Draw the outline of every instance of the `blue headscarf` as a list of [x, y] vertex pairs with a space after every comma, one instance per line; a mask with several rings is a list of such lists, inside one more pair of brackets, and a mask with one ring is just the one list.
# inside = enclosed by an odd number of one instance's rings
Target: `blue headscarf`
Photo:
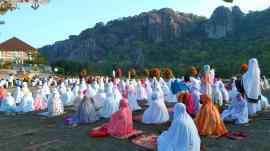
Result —
[[189, 91], [189, 87], [184, 83], [177, 80], [174, 80], [171, 84], [171, 90], [174, 95], [178, 92], [183, 91]]

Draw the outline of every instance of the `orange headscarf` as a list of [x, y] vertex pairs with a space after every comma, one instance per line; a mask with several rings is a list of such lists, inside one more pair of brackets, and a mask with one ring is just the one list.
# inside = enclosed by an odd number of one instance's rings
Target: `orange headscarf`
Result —
[[197, 127], [198, 131], [200, 135], [221, 135], [227, 133], [227, 131], [220, 115], [220, 114], [217, 109], [212, 103], [211, 98], [207, 95], [203, 95], [201, 96], [202, 102], [202, 106], [200, 110], [196, 119], [195, 118], [195, 123]]

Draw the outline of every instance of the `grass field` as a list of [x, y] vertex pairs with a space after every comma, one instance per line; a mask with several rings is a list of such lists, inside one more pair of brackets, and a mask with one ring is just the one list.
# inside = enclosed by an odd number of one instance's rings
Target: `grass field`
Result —
[[[0, 115], [0, 151], [20, 151], [32, 146], [54, 140], [57, 140], [54, 143], [27, 150], [52, 151], [125, 151], [141, 151], [148, 150], [133, 144], [127, 139], [119, 139], [111, 137], [95, 138], [90, 138], [89, 133], [92, 128], [99, 126], [104, 123], [108, 122], [108, 120], [104, 119], [92, 124], [82, 125], [75, 127], [71, 127], [65, 124], [62, 116], [54, 118], [45, 118], [40, 116], [33, 112], [21, 115], [11, 116], [7, 116], [2, 113]], [[270, 120], [264, 120], [260, 117], [266, 116], [270, 116], [270, 111], [260, 112], [253, 122], [246, 125], [240, 125], [226, 124], [229, 131], [240, 131], [245, 132], [248, 136], [248, 138], [244, 140], [233, 140], [226, 138], [216, 139], [208, 137], [201, 137], [202, 143], [206, 146], [208, 151], [266, 151], [270, 150]], [[158, 133], [167, 129], [169, 127], [163, 126], [159, 127], [151, 125], [143, 125], [138, 122], [134, 122], [134, 128], [148, 132]], [[21, 134], [29, 131], [33, 131], [32, 134]], [[74, 113], [68, 110], [66, 116]], [[269, 92], [264, 94], [269, 98]], [[142, 111], [133, 113], [136, 114], [142, 112]]]

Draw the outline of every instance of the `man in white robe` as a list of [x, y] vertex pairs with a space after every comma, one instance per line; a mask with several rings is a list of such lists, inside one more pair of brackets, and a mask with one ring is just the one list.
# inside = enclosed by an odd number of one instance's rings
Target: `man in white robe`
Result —
[[260, 71], [257, 59], [254, 58], [249, 60], [248, 70], [243, 76], [243, 82], [242, 80], [244, 91], [244, 97], [248, 102], [248, 112], [249, 116], [255, 116], [255, 115], [257, 111], [256, 106], [258, 102], [258, 99], [259, 101], [261, 96], [260, 77]]

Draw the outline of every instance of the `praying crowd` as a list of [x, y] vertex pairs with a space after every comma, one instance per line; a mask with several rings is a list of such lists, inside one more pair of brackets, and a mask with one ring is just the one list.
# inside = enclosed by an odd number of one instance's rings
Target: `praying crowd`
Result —
[[[139, 110], [144, 110], [140, 120], [142, 124], [155, 124], [170, 123], [167, 131], [162, 132], [157, 139], [157, 149], [160, 151], [199, 151], [201, 147], [201, 143], [200, 136], [217, 136], [226, 135], [229, 131], [224, 123], [228, 122], [238, 124], [245, 124], [249, 122], [249, 118], [255, 117], [256, 113], [270, 108], [267, 98], [262, 95], [262, 90], [269, 90], [269, 85], [267, 79], [261, 75], [257, 59], [254, 58], [249, 60], [249, 64], [242, 64], [238, 74], [225, 83], [221, 78], [215, 75], [215, 68], [206, 64], [198, 74], [195, 68], [194, 73], [178, 78], [165, 79], [153, 77], [150, 81], [148, 78], [140, 79], [130, 79], [116, 78], [114, 70], [111, 77], [87, 77], [81, 76], [74, 78], [67, 77], [65, 78], [51, 77], [45, 78], [37, 77], [30, 80], [15, 81], [11, 74], [9, 79], [0, 81], [0, 100], [1, 104], [0, 111], [8, 115], [13, 114], [20, 114], [35, 111], [42, 116], [46, 116], [50, 118], [65, 114], [65, 108], [70, 108], [76, 112], [72, 116], [68, 116], [64, 119], [68, 124], [73, 125], [92, 123], [104, 118], [109, 118], [109, 122], [100, 126], [90, 132], [90, 137], [104, 137], [108, 135], [119, 137], [125, 137], [137, 134], [140, 131], [133, 128], [133, 112]], [[34, 92], [29, 91], [29, 87], [35, 88]], [[7, 91], [14, 87], [13, 93]]]

